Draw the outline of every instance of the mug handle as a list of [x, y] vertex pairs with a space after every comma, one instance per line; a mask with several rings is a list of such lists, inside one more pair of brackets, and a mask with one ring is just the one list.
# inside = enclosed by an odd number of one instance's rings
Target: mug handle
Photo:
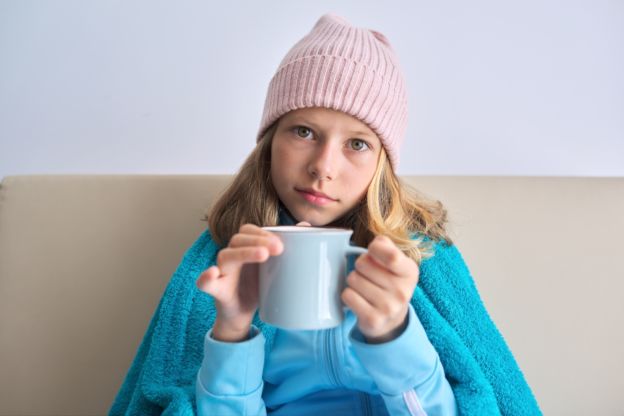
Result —
[[368, 249], [360, 247], [354, 246], [350, 246], [346, 249], [345, 254], [346, 255], [359, 255], [364, 254], [368, 252]]

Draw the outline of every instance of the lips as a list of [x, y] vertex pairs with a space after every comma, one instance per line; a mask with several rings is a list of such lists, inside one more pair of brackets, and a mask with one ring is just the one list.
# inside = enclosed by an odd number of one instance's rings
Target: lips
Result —
[[318, 197], [334, 201], [336, 200], [327, 195], [321, 192], [316, 191], [310, 188], [305, 188], [303, 189], [295, 189], [300, 192], [304, 192], [312, 195], [316, 197]]
[[312, 204], [319, 206], [323, 206], [336, 201], [332, 198], [320, 192], [309, 189], [300, 190], [296, 189], [297, 192], [307, 201]]

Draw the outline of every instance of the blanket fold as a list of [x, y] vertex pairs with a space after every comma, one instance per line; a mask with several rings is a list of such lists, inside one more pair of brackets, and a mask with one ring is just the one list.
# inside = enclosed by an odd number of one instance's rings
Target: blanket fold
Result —
[[[434, 256], [422, 262], [420, 280], [411, 301], [432, 343], [438, 352], [462, 415], [541, 415], [540, 409], [509, 348], [485, 309], [469, 271], [460, 253], [454, 245], [439, 242], [434, 245]], [[216, 262], [216, 255], [219, 249], [206, 229], [184, 255], [182, 261], [174, 273], [154, 314], [131, 366], [110, 410], [109, 415], [195, 415], [195, 381], [203, 356], [203, 338], [217, 317], [212, 297], [197, 289], [194, 282], [202, 272]], [[276, 329], [263, 323], [255, 314], [254, 323], [266, 336], [266, 352], [270, 351]]]

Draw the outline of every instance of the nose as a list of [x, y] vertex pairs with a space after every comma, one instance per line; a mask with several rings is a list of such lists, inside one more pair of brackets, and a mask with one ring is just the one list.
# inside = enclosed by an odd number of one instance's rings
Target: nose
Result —
[[319, 180], [331, 180], [335, 178], [338, 160], [336, 151], [330, 142], [326, 141], [325, 143], [319, 145], [312, 156], [308, 167], [308, 171], [311, 175]]

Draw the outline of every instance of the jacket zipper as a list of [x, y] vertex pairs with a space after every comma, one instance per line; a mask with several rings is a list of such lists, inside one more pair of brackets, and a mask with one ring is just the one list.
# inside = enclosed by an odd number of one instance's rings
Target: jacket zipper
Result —
[[[327, 357], [329, 370], [328, 372], [328, 376], [330, 380], [334, 385], [339, 386], [340, 384], [338, 373], [336, 371], [332, 345], [333, 329], [328, 329], [324, 330], [325, 340], [325, 352]], [[359, 394], [361, 394], [363, 404], [362, 405], [363, 410], [365, 416], [372, 415], [372, 411], [370, 399], [369, 395], [363, 392]]]
[[331, 343], [332, 329], [326, 329], [325, 332], [325, 350], [328, 362], [329, 369], [328, 374], [330, 380], [334, 385], [338, 386], [339, 384], [338, 376], [335, 369], [334, 360], [332, 354], [332, 347]]
[[367, 393], [363, 392], [361, 393], [363, 404], [362, 406], [364, 413], [365, 416], [372, 415], [370, 399], [370, 397]]

